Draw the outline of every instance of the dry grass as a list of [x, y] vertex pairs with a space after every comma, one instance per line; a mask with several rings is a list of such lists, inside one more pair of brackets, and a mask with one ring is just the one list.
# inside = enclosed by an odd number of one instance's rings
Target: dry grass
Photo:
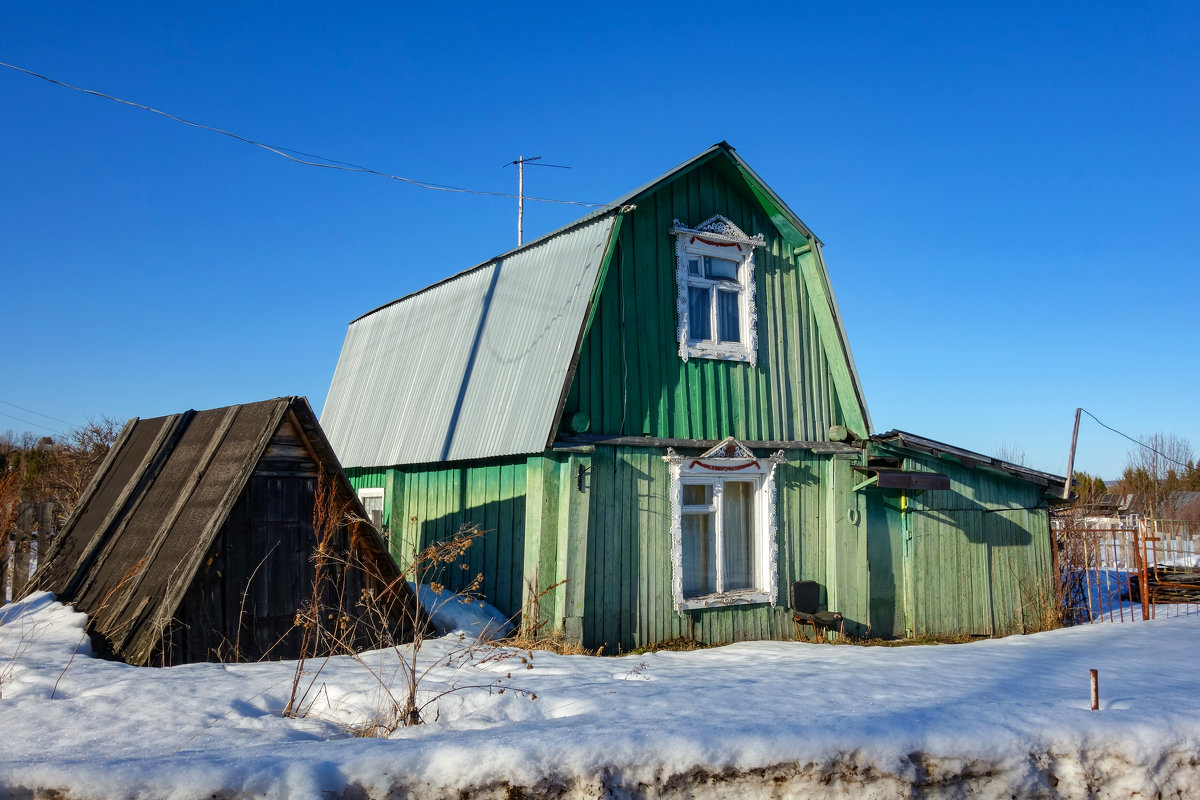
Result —
[[561, 631], [547, 633], [539, 631], [535, 637], [521, 634], [500, 641], [496, 645], [510, 647], [527, 651], [540, 651], [549, 652], [561, 655], [587, 655], [591, 656], [600, 655], [599, 649], [590, 649], [583, 647], [581, 643], [576, 640], [566, 638]]
[[832, 642], [832, 644], [844, 644], [869, 647], [894, 647], [940, 645], [964, 644], [992, 637], [984, 635], [959, 634], [955, 635], [922, 636], [910, 638], [894, 639], [864, 639], [854, 640], [844, 639], [840, 641]]
[[629, 654], [639, 655], [661, 651], [686, 652], [720, 646], [713, 644], [707, 644], [688, 637], [678, 637], [635, 648], [627, 653], [622, 653], [618, 655]]
[[1062, 602], [1059, 598], [1051, 579], [1041, 579], [1023, 587], [1022, 596], [1023, 633], [1033, 633], [1061, 628], [1065, 623], [1065, 616]]

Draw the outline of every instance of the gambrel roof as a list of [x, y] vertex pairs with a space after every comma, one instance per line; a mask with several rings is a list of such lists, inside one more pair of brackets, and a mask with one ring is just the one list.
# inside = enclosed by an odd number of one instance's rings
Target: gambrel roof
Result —
[[818, 325], [831, 333], [825, 337], [833, 379], [849, 422], [862, 435], [869, 433], [870, 421], [817, 238], [724, 141], [576, 222], [484, 263], [365, 314], [350, 324], [320, 420], [345, 467], [433, 463], [542, 452], [554, 437], [582, 342], [608, 270], [623, 216], [640, 197], [699, 165], [717, 161], [746, 186], [773, 225], [795, 243], [810, 243], [815, 254], [805, 275]]

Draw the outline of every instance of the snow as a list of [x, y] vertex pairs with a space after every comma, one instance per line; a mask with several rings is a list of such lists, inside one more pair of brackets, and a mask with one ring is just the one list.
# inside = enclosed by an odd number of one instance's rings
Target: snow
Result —
[[[609, 658], [555, 655], [475, 643], [458, 633], [426, 641], [416, 658], [419, 671], [431, 667], [420, 687], [428, 724], [395, 730], [388, 738], [355, 738], [352, 731], [393, 708], [387, 691], [400, 698], [406, 648], [308, 662], [301, 687], [311, 684], [300, 719], [282, 717], [294, 677], [295, 662], [140, 668], [93, 658], [85, 632], [86, 618], [42, 593], [0, 610], [0, 795], [55, 789], [70, 798], [344, 797], [506, 797], [509, 786], [522, 787], [527, 796], [855, 797], [1068, 796], [1200, 796], [1200, 615], [1090, 626], [964, 644], [886, 648], [770, 642]], [[1101, 710], [1089, 711], [1088, 669], [1099, 669]]]
[[442, 635], [461, 632], [473, 640], [490, 640], [503, 638], [511, 634], [512, 626], [508, 619], [497, 609], [483, 600], [460, 595], [443, 588], [437, 589], [425, 584], [410, 583], [437, 632]]

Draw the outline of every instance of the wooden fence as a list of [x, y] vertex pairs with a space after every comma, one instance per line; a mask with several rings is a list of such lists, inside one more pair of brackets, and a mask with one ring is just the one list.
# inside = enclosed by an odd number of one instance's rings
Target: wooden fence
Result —
[[1054, 521], [1055, 545], [1062, 609], [1068, 625], [1102, 620], [1117, 621], [1149, 620], [1160, 615], [1179, 615], [1200, 613], [1200, 523], [1193, 521], [1159, 520], [1133, 516], [1116, 518], [1061, 518]]
[[21, 597], [37, 566], [39, 549], [48, 548], [55, 531], [57, 504], [53, 502], [22, 503], [19, 508], [14, 526], [0, 537], [0, 601], [6, 603]]

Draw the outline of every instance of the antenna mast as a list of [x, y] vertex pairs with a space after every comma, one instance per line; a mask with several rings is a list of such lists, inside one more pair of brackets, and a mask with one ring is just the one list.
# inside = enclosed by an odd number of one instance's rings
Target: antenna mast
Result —
[[[520, 246], [523, 242], [523, 226], [524, 188], [523, 168], [525, 164], [541, 160], [542, 156], [536, 156], [530, 157], [520, 156], [515, 160], [503, 166], [514, 165], [518, 166], [518, 205], [517, 228], [517, 245]], [[548, 164], [533, 164], [533, 166], [539, 166], [561, 168], [570, 168], [569, 166]]]

